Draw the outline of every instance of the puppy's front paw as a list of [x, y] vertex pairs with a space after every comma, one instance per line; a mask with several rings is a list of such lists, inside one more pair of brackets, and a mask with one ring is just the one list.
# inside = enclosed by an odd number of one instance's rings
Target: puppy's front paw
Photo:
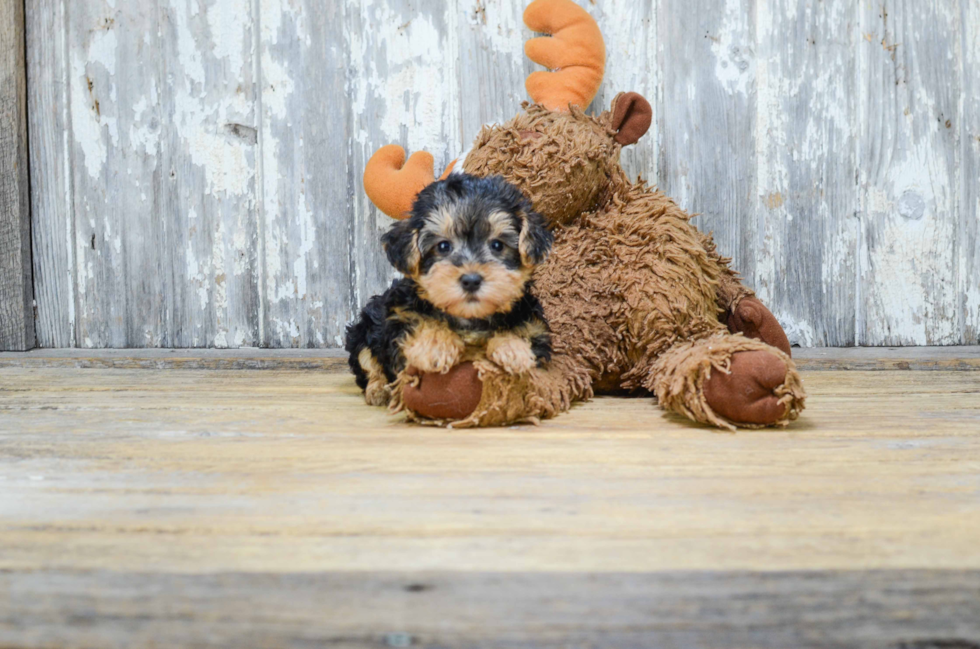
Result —
[[365, 401], [368, 405], [375, 406], [387, 406], [391, 398], [391, 392], [387, 385], [382, 381], [371, 381], [367, 386], [364, 393]]
[[517, 336], [509, 334], [499, 334], [491, 338], [487, 346], [487, 355], [491, 360], [509, 374], [521, 374], [529, 371], [536, 366], [536, 359], [532, 351], [530, 342]]
[[456, 335], [447, 329], [431, 327], [423, 327], [417, 331], [407, 340], [403, 350], [408, 365], [415, 367], [423, 372], [445, 374], [453, 367], [458, 364], [465, 347], [463, 341]]

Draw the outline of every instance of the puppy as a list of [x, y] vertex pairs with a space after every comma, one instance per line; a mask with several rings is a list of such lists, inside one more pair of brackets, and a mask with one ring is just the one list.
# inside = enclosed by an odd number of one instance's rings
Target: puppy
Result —
[[461, 362], [486, 357], [508, 373], [519, 374], [551, 360], [550, 333], [539, 301], [531, 294], [531, 271], [546, 258], [554, 240], [543, 219], [519, 190], [499, 177], [481, 178], [458, 172], [421, 190], [409, 218], [394, 225], [381, 239], [388, 259], [405, 277], [395, 281], [385, 293], [371, 299], [356, 322], [348, 327], [345, 348], [350, 355], [349, 365], [369, 405], [386, 405], [391, 397], [391, 387], [400, 372], [409, 365], [428, 373], [445, 373]]

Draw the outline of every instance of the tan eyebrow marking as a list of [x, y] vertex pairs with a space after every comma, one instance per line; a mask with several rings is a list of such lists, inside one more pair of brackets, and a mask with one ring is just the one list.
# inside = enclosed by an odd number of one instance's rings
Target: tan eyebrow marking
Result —
[[487, 219], [490, 226], [490, 238], [498, 238], [510, 234], [515, 236], [518, 234], [513, 226], [512, 217], [509, 213], [497, 211], [490, 214]]
[[423, 229], [428, 233], [448, 239], [453, 239], [456, 235], [456, 221], [453, 215], [447, 207], [443, 206], [430, 214]]

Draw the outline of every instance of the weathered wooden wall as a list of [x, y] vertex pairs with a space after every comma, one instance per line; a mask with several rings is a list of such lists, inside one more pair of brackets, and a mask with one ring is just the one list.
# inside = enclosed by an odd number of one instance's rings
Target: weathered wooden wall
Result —
[[21, 0], [0, 0], [0, 350], [20, 351], [32, 348], [35, 343], [31, 265], [27, 131], [24, 12]]
[[[355, 309], [393, 277], [377, 245], [388, 219], [369, 206], [359, 176], [370, 153], [390, 141], [434, 153], [438, 166], [458, 155], [484, 122], [508, 119], [524, 99], [523, 78], [534, 66], [523, 58], [522, 0], [27, 0], [34, 264], [39, 344], [46, 347], [337, 346]], [[794, 342], [804, 345], [976, 344], [980, 324], [980, 0], [581, 0], [603, 29], [608, 45], [608, 76], [594, 106], [602, 109], [619, 90], [637, 90], [651, 100], [656, 114], [650, 134], [624, 156], [628, 169], [655, 182], [693, 213], [782, 321]]]

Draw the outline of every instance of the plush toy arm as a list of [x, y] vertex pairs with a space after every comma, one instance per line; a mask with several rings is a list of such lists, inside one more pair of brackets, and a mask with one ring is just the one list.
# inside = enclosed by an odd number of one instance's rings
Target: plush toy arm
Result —
[[719, 318], [727, 327], [731, 333], [741, 333], [747, 337], [759, 340], [779, 349], [788, 356], [792, 355], [789, 340], [781, 326], [773, 315], [755, 295], [754, 291], [743, 285], [740, 276], [730, 268], [731, 259], [721, 256], [717, 251], [712, 236], [699, 232], [701, 242], [706, 251], [718, 264], [721, 269], [717, 294], [717, 303], [719, 311]]
[[[374, 153], [365, 168], [363, 180], [365, 192], [373, 203], [383, 212], [392, 218], [401, 220], [409, 215], [415, 198], [421, 190], [434, 181], [434, 160], [432, 155], [423, 151], [412, 154], [405, 163], [405, 150], [398, 145], [392, 144], [383, 147]], [[442, 177], [443, 179], [449, 174], [456, 162], [450, 163]]]

